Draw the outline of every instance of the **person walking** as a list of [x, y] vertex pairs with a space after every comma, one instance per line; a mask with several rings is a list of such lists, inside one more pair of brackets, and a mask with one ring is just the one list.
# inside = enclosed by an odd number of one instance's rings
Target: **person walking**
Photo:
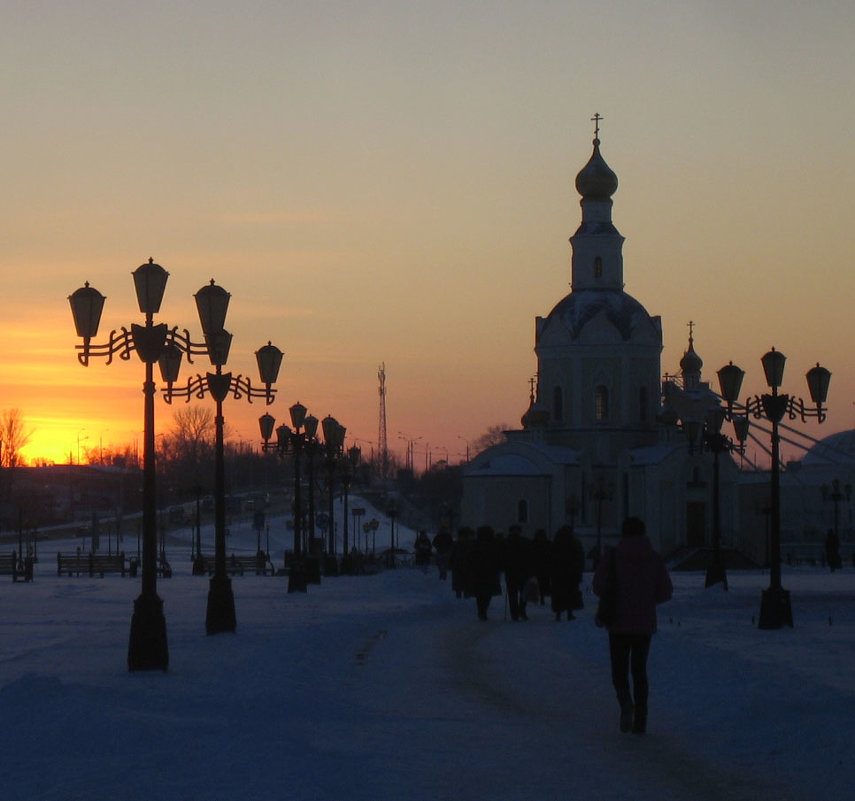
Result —
[[551, 598], [551, 607], [557, 621], [561, 620], [562, 613], [566, 612], [568, 621], [575, 619], [574, 610], [582, 608], [582, 597], [579, 589], [583, 575], [585, 563], [584, 549], [570, 526], [566, 525], [559, 528], [555, 534], [551, 555], [551, 578], [550, 582]]
[[436, 562], [438, 569], [440, 580], [446, 580], [453, 543], [452, 537], [446, 528], [441, 528], [439, 532], [433, 537], [433, 547], [436, 552]]
[[552, 545], [544, 528], [535, 531], [532, 547], [535, 574], [538, 584], [540, 606], [545, 604], [545, 598], [551, 596], [551, 555]]
[[490, 526], [481, 526], [477, 529], [475, 542], [469, 554], [470, 562], [469, 577], [471, 581], [471, 594], [475, 595], [478, 615], [479, 620], [487, 621], [487, 612], [493, 595], [501, 595], [499, 550], [493, 530]]
[[[612, 681], [620, 708], [620, 731], [643, 734], [647, 727], [649, 686], [647, 664], [652, 635], [657, 631], [656, 605], [667, 601], [672, 597], [673, 587], [664, 560], [654, 549], [646, 533], [644, 521], [636, 517], [630, 517], [623, 522], [620, 542], [603, 555], [593, 578], [593, 591], [599, 598], [613, 593], [614, 611], [612, 619], [605, 624], [608, 630]], [[632, 693], [629, 682], [630, 671], [632, 676]]]
[[833, 529], [828, 529], [825, 544], [826, 560], [831, 572], [836, 570], [842, 568], [842, 560], [840, 554], [840, 542], [839, 537]]
[[508, 536], [504, 546], [502, 556], [510, 616], [513, 621], [528, 620], [526, 610], [526, 582], [534, 573], [531, 542], [522, 535], [521, 526], [514, 525], [509, 528]]
[[452, 589], [458, 599], [471, 597], [470, 589], [472, 584], [469, 574], [471, 567], [470, 553], [474, 543], [474, 533], [471, 529], [464, 527], [458, 530], [457, 538], [454, 542], [451, 551], [449, 561]]
[[422, 568], [423, 572], [427, 572], [431, 561], [432, 543], [425, 530], [420, 530], [414, 543], [415, 559], [415, 564]]

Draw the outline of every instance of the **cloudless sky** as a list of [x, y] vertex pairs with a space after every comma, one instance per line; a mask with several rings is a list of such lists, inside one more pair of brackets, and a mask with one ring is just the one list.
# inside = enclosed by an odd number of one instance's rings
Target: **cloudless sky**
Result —
[[[0, 261], [5, 296], [0, 324], [0, 409], [19, 407], [35, 433], [27, 455], [65, 460], [78, 446], [132, 442], [142, 430], [141, 364], [78, 366], [67, 296], [87, 280], [108, 297], [100, 334], [139, 321], [130, 272], [151, 256], [171, 273], [159, 321], [200, 332], [192, 294], [213, 278], [233, 295], [227, 326], [234, 336], [229, 369], [257, 378], [253, 352], [270, 339], [286, 352], [273, 414], [280, 420], [298, 399], [320, 418], [331, 412], [368, 451], [378, 432], [377, 367], [386, 362], [389, 445], [403, 453], [401, 435], [416, 440], [416, 460], [460, 459], [470, 441], [497, 423], [516, 425], [528, 402], [528, 378], [535, 372], [534, 323], [569, 291], [570, 245], [581, 214], [572, 180], [590, 156], [594, 112], [602, 114], [602, 153], [620, 179], [613, 216], [624, 246], [626, 290], [664, 320], [663, 372], [676, 372], [692, 319], [707, 380], [730, 359], [747, 370], [746, 393], [764, 390], [759, 357], [773, 344], [789, 357], [784, 391], [806, 396], [803, 373], [818, 360], [833, 371], [829, 422], [817, 435], [853, 426], [855, 375], [850, 363], [855, 115], [851, 45], [855, 27], [855, 6], [848, 2], [663, 2], [260, 2], [9, 2], [0, 29], [0, 94], [3, 109]], [[225, 417], [236, 438], [256, 443], [261, 405], [229, 400]], [[167, 428], [173, 410], [158, 400], [158, 426]]]

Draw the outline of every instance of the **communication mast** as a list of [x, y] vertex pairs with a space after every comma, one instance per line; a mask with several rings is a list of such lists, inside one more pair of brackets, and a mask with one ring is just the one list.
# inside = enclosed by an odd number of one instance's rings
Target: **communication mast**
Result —
[[379, 415], [378, 444], [380, 463], [380, 468], [381, 478], [386, 479], [388, 472], [388, 458], [387, 435], [386, 410], [386, 386], [385, 363], [381, 363], [378, 370], [379, 388]]

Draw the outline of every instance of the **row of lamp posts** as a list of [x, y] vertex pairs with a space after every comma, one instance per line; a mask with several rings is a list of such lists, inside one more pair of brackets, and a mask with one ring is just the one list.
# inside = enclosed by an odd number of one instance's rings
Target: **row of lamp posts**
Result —
[[[291, 456], [293, 461], [294, 486], [293, 491], [293, 548], [290, 560], [288, 592], [305, 592], [308, 584], [320, 581], [320, 564], [313, 551], [315, 543], [314, 529], [316, 517], [314, 505], [314, 461], [317, 454], [321, 452], [327, 475], [328, 511], [327, 517], [328, 537], [325, 571], [326, 575], [337, 575], [339, 570], [336, 552], [334, 507], [335, 477], [338, 472], [344, 492], [342, 572], [350, 572], [347, 507], [350, 483], [361, 456], [360, 448], [353, 446], [345, 452], [344, 443], [346, 428], [330, 415], [319, 422], [324, 441], [320, 442], [317, 435], [319, 424], [317, 418], [308, 414], [305, 406], [298, 402], [289, 408], [291, 427], [283, 423], [277, 427], [271, 414], [262, 415], [259, 424], [264, 450], [274, 451], [281, 457]], [[303, 491], [302, 470], [304, 458], [306, 463], [309, 500], [308, 515], [303, 508]], [[304, 522], [308, 524], [304, 532]], [[276, 438], [272, 439], [275, 430]]]

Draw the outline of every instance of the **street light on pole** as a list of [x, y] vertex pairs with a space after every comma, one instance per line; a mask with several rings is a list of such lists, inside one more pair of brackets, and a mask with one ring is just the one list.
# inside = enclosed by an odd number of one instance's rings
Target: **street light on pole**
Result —
[[130, 330], [124, 327], [119, 334], [113, 329], [106, 344], [92, 344], [92, 339], [97, 336], [101, 315], [106, 298], [87, 283], [69, 297], [76, 330], [83, 343], [77, 346], [79, 363], [87, 367], [91, 358], [105, 358], [110, 365], [115, 354], [127, 362], [135, 351], [146, 367], [143, 387], [144, 401], [143, 531], [143, 543], [141, 593], [135, 601], [129, 640], [128, 665], [130, 671], [168, 668], [168, 647], [163, 603], [156, 590], [157, 510], [154, 430], [154, 396], [153, 365], [160, 357], [166, 345], [168, 330], [167, 324], [153, 324], [153, 315], [159, 312], [168, 276], [167, 271], [150, 260], [132, 272], [140, 312], [145, 316], [145, 325], [132, 324]]
[[343, 545], [344, 555], [343, 564], [347, 568], [343, 568], [343, 572], [349, 572], [354, 568], [348, 549], [348, 539], [349, 535], [348, 524], [348, 510], [349, 490], [354, 473], [361, 456], [361, 450], [356, 446], [352, 446], [347, 452], [346, 458], [341, 459], [341, 475], [344, 492], [343, 521]]
[[192, 362], [190, 355], [197, 352], [187, 337], [174, 336], [171, 344], [166, 348], [159, 361], [162, 378], [167, 385], [163, 399], [170, 404], [174, 398], [184, 398], [188, 403], [192, 397], [201, 399], [209, 394], [216, 403], [215, 426], [215, 543], [214, 574], [210, 581], [206, 618], [206, 631], [209, 635], [225, 632], [234, 632], [236, 628], [234, 597], [226, 567], [225, 542], [225, 479], [223, 402], [230, 395], [236, 399], [245, 398], [251, 403], [254, 398], [263, 398], [268, 405], [274, 401], [276, 391], [271, 386], [277, 380], [283, 353], [269, 342], [255, 353], [263, 389], [252, 386], [251, 381], [241, 375], [234, 376], [222, 370], [228, 359], [232, 336], [224, 327], [230, 294], [211, 280], [210, 284], [199, 290], [195, 296], [199, 317], [206, 343], [206, 352], [216, 372], [189, 378], [185, 387], [175, 388], [183, 353], [188, 353], [188, 361]]
[[[293, 553], [289, 573], [288, 592], [305, 592], [307, 581], [305, 559], [308, 554], [302, 549], [302, 521], [301, 454], [304, 449], [308, 433], [304, 429], [307, 418], [307, 408], [298, 402], [289, 407], [289, 413], [293, 429], [283, 423], [276, 428], [276, 443], [269, 442], [275, 420], [267, 414], [258, 421], [264, 442], [262, 447], [266, 450], [275, 449], [282, 458], [289, 453], [293, 456], [294, 472], [294, 499], [293, 503], [294, 519], [294, 530]], [[311, 424], [316, 428], [317, 423]]]
[[704, 421], [689, 419], [683, 421], [683, 427], [689, 441], [690, 454], [697, 445], [713, 454], [712, 539], [712, 556], [707, 566], [705, 581], [705, 588], [721, 583], [725, 591], [729, 588], [721, 548], [720, 454], [732, 452], [744, 453], [744, 445], [748, 435], [749, 419], [742, 415], [732, 417], [737, 441], [736, 443], [720, 431], [727, 413], [722, 407], [717, 406], [709, 410]]
[[322, 421], [321, 425], [324, 438], [324, 461], [327, 472], [328, 512], [328, 537], [327, 560], [325, 571], [329, 575], [338, 575], [339, 569], [336, 554], [334, 506], [334, 490], [336, 469], [342, 452], [346, 430], [332, 415], [327, 415]]
[[816, 418], [819, 423], [825, 422], [826, 410], [823, 405], [826, 401], [831, 375], [830, 371], [818, 364], [807, 372], [806, 379], [814, 408], [806, 407], [802, 399], [778, 392], [782, 382], [786, 356], [773, 348], [761, 358], [767, 383], [772, 391], [747, 400], [743, 405], [737, 402], [745, 372], [731, 362], [718, 371], [721, 395], [727, 404], [727, 419], [734, 419], [734, 408], [742, 414], [767, 419], [771, 424], [770, 521], [770, 586], [762, 593], [759, 628], [776, 629], [785, 625], [794, 626], [789, 592], [783, 589], [781, 581], [780, 466], [780, 443], [779, 424], [786, 414], [790, 420]]

